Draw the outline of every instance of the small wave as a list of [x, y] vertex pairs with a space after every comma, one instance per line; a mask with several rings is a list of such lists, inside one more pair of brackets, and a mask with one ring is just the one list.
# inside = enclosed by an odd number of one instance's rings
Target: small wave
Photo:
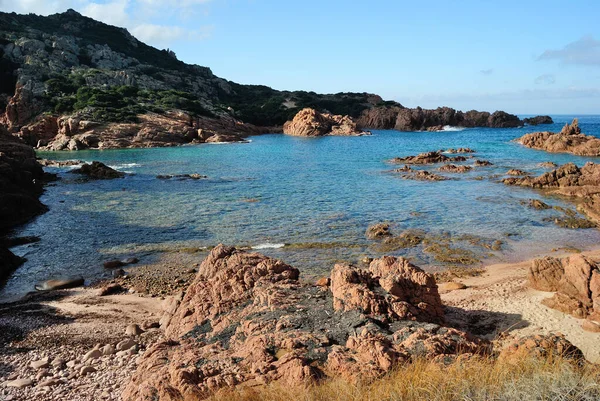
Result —
[[462, 131], [466, 129], [463, 127], [458, 127], [447, 125], [443, 127], [442, 131], [455, 132]]
[[277, 244], [269, 243], [265, 243], [250, 247], [253, 249], [261, 250], [259, 249], [277, 249], [282, 248], [286, 245], [282, 243], [275, 243]]
[[109, 167], [114, 169], [117, 170], [125, 169], [129, 168], [140, 167], [141, 165], [137, 163], [125, 163], [123, 164], [109, 165]]

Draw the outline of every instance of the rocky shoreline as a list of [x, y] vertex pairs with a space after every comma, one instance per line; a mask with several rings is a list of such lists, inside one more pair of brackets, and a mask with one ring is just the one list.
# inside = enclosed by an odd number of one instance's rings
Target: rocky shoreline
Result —
[[[401, 259], [385, 258], [373, 261], [368, 271], [338, 264], [333, 270], [330, 280], [321, 280], [315, 284], [296, 280], [298, 271], [280, 261], [226, 247], [217, 247], [198, 268], [197, 259], [173, 257], [169, 271], [199, 270], [187, 278], [184, 292], [169, 288], [162, 302], [158, 287], [145, 294], [127, 289], [126, 279], [122, 292], [106, 296], [99, 290], [111, 283], [99, 283], [95, 288], [67, 290], [37, 294], [16, 303], [0, 305], [0, 324], [3, 328], [1, 361], [3, 382], [0, 393], [7, 400], [34, 398], [42, 400], [79, 399], [171, 400], [180, 398], [203, 399], [219, 388], [257, 386], [275, 380], [295, 385], [320, 377], [318, 360], [327, 363], [327, 373], [353, 380], [366, 375], [377, 378], [403, 360], [420, 355], [446, 355], [435, 360], [446, 363], [460, 351], [464, 362], [478, 353], [505, 359], [515, 353], [532, 352], [542, 345], [559, 353], [568, 349], [579, 352], [569, 341], [579, 347], [590, 361], [599, 360], [595, 334], [583, 332], [579, 323], [565, 325], [564, 318], [552, 314], [541, 301], [548, 293], [530, 289], [528, 281], [538, 261], [486, 267], [484, 274], [436, 285], [432, 277]], [[534, 349], [525, 347], [523, 338], [533, 334]], [[587, 260], [598, 260], [600, 252], [586, 253]], [[566, 337], [553, 337], [553, 330], [558, 326]], [[243, 266], [245, 275], [231, 274]], [[164, 269], [163, 262], [149, 269]], [[136, 272], [131, 270], [131, 280], [135, 280]]]

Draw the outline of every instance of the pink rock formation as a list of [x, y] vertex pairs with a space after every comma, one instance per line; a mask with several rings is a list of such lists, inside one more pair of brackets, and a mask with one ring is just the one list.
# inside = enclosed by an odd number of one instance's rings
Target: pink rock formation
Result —
[[574, 119], [572, 124], [566, 124], [559, 134], [546, 131], [526, 134], [517, 141], [527, 147], [543, 150], [555, 153], [570, 153], [583, 156], [600, 156], [600, 139], [593, 136], [589, 136], [582, 134], [578, 124], [578, 120]]
[[322, 113], [310, 108], [305, 108], [297, 113], [293, 120], [289, 121], [284, 124], [283, 130], [285, 134], [296, 136], [300, 136], [313, 137], [329, 135], [346, 136], [350, 136], [369, 135], [370, 133], [359, 130], [356, 124], [351, 117]]
[[535, 260], [529, 270], [529, 286], [539, 290], [556, 292], [553, 297], [544, 300], [543, 303], [547, 306], [582, 319], [589, 318], [588, 327], [591, 322], [592, 328], [598, 321], [598, 313], [600, 313], [600, 270], [595, 262], [581, 255], [576, 255], [561, 259], [549, 257]]
[[125, 401], [204, 399], [220, 388], [237, 385], [252, 386], [278, 381], [294, 386], [328, 376], [343, 376], [353, 379], [381, 376], [401, 362], [418, 357], [480, 353], [487, 352], [487, 345], [457, 330], [417, 320], [441, 321], [444, 317], [434, 278], [402, 259], [388, 257], [373, 261], [367, 271], [344, 265], [336, 265], [331, 276], [331, 293], [327, 288], [299, 283], [297, 270], [281, 261], [219, 245], [215, 248], [201, 265], [197, 276], [184, 295], [168, 300], [165, 305], [166, 312], [161, 321], [168, 339], [151, 347], [143, 356], [138, 369], [122, 396]]

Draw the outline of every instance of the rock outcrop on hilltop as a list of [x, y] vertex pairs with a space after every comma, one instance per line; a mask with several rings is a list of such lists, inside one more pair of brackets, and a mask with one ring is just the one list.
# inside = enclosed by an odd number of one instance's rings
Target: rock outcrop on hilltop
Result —
[[393, 129], [401, 131], [418, 131], [439, 130], [445, 126], [468, 127], [511, 128], [523, 126], [523, 122], [516, 116], [502, 111], [497, 111], [493, 113], [474, 111], [463, 112], [447, 107], [442, 107], [435, 109], [423, 109], [419, 107], [412, 109], [396, 106], [380, 106], [364, 110], [357, 121], [359, 127], [371, 129]]
[[443, 319], [442, 306], [434, 278], [401, 258], [387, 257], [373, 261], [367, 271], [347, 265], [336, 265], [332, 272], [330, 289], [300, 283], [298, 270], [278, 260], [218, 245], [202, 264], [196, 278], [182, 297], [170, 299], [166, 302], [162, 323], [168, 339], [153, 346], [142, 357], [138, 370], [123, 394], [123, 400], [160, 400], [204, 399], [220, 388], [237, 385], [261, 385], [277, 380], [294, 386], [331, 376], [353, 379], [379, 377], [402, 362], [421, 357], [432, 358], [450, 358], [457, 355], [487, 352], [486, 344], [460, 331], [438, 325]]
[[589, 258], [581, 255], [576, 255], [561, 259], [550, 257], [535, 260], [529, 270], [529, 284], [532, 288], [543, 291], [555, 292], [554, 296], [543, 301], [546, 306], [572, 315], [581, 319], [586, 319], [583, 325], [584, 329], [591, 331], [600, 332], [600, 271], [597, 264]]
[[553, 133], [548, 131], [531, 133], [525, 135], [516, 141], [527, 147], [546, 151], [554, 153], [570, 153], [582, 156], [600, 156], [600, 139], [594, 136], [582, 134], [578, 124], [578, 119], [574, 119], [571, 124], [566, 124], [559, 133]]
[[1, 240], [11, 227], [24, 223], [37, 215], [46, 211], [46, 207], [38, 200], [42, 192], [42, 183], [47, 178], [43, 171], [41, 166], [36, 162], [34, 150], [9, 134], [0, 126], [0, 279], [4, 278], [21, 264], [22, 260], [14, 255], [3, 245]]
[[523, 186], [540, 189], [548, 189], [553, 193], [573, 198], [578, 200], [578, 208], [596, 223], [600, 223], [600, 164], [589, 162], [580, 168], [573, 163], [566, 164], [556, 169], [536, 177], [527, 176], [523, 177], [511, 177], [503, 180], [504, 184]]
[[527, 118], [523, 119], [523, 122], [528, 125], [535, 126], [537, 125], [552, 124], [554, 123], [553, 119], [549, 116], [537, 116], [535, 117]]
[[311, 108], [305, 108], [296, 114], [292, 120], [285, 123], [283, 128], [283, 132], [288, 135], [311, 137], [315, 137], [328, 135], [337, 136], [351, 136], [370, 135], [370, 133], [357, 129], [357, 125], [352, 118], [348, 116], [334, 115], [326, 113], [321, 113]]

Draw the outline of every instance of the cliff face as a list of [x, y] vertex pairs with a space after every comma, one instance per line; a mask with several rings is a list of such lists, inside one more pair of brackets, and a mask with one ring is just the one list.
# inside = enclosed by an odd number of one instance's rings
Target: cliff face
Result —
[[500, 111], [492, 113], [473, 110], [466, 112], [459, 111], [448, 107], [442, 107], [435, 109], [423, 109], [419, 107], [412, 109], [395, 106], [383, 106], [364, 110], [357, 122], [360, 127], [375, 129], [393, 129], [401, 131], [415, 131], [440, 130], [445, 126], [468, 127], [511, 128], [523, 126], [523, 122], [516, 116]]
[[46, 208], [38, 199], [42, 192], [42, 183], [45, 177], [42, 168], [35, 159], [35, 153], [32, 148], [20, 142], [0, 126], [0, 280], [4, 278], [21, 264], [22, 260], [11, 253], [4, 244], [3, 237], [11, 227], [24, 223], [35, 216], [44, 212]]

